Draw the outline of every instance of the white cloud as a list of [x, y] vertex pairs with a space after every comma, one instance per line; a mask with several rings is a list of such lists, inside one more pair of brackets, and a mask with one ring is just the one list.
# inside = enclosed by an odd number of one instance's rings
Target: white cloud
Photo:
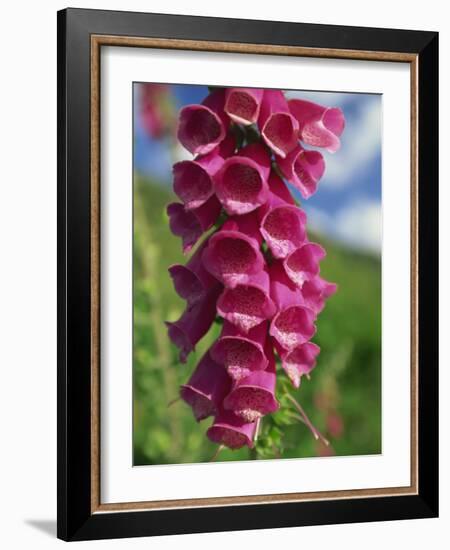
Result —
[[350, 93], [334, 92], [312, 91], [302, 91], [286, 91], [286, 97], [289, 99], [297, 98], [315, 102], [328, 107], [334, 107], [338, 106], [341, 107], [352, 100], [355, 94]]
[[331, 238], [334, 238], [334, 221], [333, 216], [324, 210], [314, 207], [310, 206], [308, 203], [304, 202], [301, 207], [306, 211], [307, 217], [308, 229], [310, 229], [314, 232], [328, 236]]
[[341, 239], [356, 247], [375, 252], [381, 251], [381, 204], [374, 201], [354, 201], [356, 202], [337, 212], [336, 219], [336, 225]]
[[308, 216], [308, 222], [311, 228], [315, 231], [323, 234], [331, 238], [342, 242], [354, 248], [371, 252], [377, 254], [381, 252], [382, 234], [381, 225], [382, 220], [381, 203], [370, 200], [356, 199], [351, 203], [338, 211], [332, 215], [320, 209], [312, 207], [304, 206]]

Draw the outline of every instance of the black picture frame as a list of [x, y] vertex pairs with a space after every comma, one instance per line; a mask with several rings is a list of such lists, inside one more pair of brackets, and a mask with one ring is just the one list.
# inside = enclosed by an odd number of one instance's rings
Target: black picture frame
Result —
[[[58, 11], [58, 362], [58, 537], [65, 540], [79, 540], [266, 528], [435, 517], [438, 513], [438, 33], [431, 32], [213, 18], [79, 9]], [[91, 35], [125, 36], [322, 48], [352, 51], [402, 52], [417, 55], [418, 102], [417, 107], [418, 143], [417, 157], [418, 181], [418, 426], [418, 492], [414, 495], [258, 504], [221, 506], [93, 513], [91, 500], [93, 479], [91, 452], [91, 359], [92, 355], [91, 328], [91, 163], [91, 94]]]

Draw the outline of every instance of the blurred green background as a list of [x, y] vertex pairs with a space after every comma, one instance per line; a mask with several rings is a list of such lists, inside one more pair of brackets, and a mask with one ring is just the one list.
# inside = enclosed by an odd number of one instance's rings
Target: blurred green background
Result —
[[[338, 283], [339, 290], [327, 303], [317, 322], [317, 333], [313, 340], [322, 348], [310, 381], [303, 377], [300, 389], [289, 390], [302, 406], [313, 423], [331, 443], [328, 447], [315, 440], [308, 428], [291, 414], [287, 403], [269, 419], [264, 418], [261, 436], [255, 452], [246, 448], [236, 451], [222, 450], [216, 460], [235, 460], [343, 455], [377, 454], [381, 452], [381, 264], [379, 255], [359, 250], [310, 231], [310, 239], [323, 245], [328, 253], [321, 265], [321, 273], [326, 279]], [[134, 179], [134, 332], [133, 365], [134, 411], [134, 465], [200, 462], [210, 461], [218, 448], [205, 437], [211, 418], [197, 424], [189, 407], [177, 398], [179, 386], [186, 382], [198, 361], [220, 332], [220, 325], [214, 324], [184, 365], [179, 363], [177, 350], [169, 341], [164, 321], [178, 319], [184, 308], [184, 303], [175, 292], [166, 268], [174, 263], [184, 263], [186, 259], [181, 252], [180, 240], [170, 233], [165, 211], [167, 204], [175, 199], [170, 187], [170, 170], [155, 177], [136, 169]], [[163, 120], [169, 123], [162, 133], [157, 134], [150, 128], [151, 138], [160, 140], [167, 149], [176, 148], [173, 132], [174, 120], [166, 92], [162, 96], [165, 113]], [[284, 375], [279, 375], [280, 385], [287, 385]], [[135, 108], [143, 104], [135, 100]]]

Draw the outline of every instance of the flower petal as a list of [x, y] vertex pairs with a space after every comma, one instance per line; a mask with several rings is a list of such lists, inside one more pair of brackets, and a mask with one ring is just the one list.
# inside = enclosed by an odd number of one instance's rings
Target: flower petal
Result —
[[256, 209], [266, 201], [267, 193], [267, 185], [261, 176], [258, 166], [253, 160], [244, 158], [234, 157], [227, 160], [220, 175], [216, 179], [216, 193], [226, 212], [231, 215], [238, 215], [247, 213]]
[[290, 99], [288, 103], [289, 110], [299, 123], [300, 128], [300, 132], [306, 122], [313, 120], [319, 120], [323, 115], [326, 109], [327, 108], [323, 106], [311, 101], [299, 99]]
[[308, 340], [314, 335], [316, 328], [314, 324], [315, 318], [315, 314], [313, 310], [307, 307], [301, 290], [296, 286], [292, 282], [287, 276], [281, 262], [274, 262], [270, 267], [269, 273], [271, 280], [271, 296], [278, 310], [271, 323], [269, 332], [278, 342], [285, 349], [291, 351]]
[[229, 411], [222, 410], [215, 418], [213, 425], [207, 430], [207, 437], [213, 442], [224, 445], [231, 449], [238, 449], [244, 446], [253, 447], [253, 441], [257, 424], [246, 422], [240, 417]]
[[173, 169], [173, 185], [174, 191], [183, 203], [187, 210], [195, 209], [203, 205], [214, 193], [214, 188], [213, 177], [222, 166], [225, 160], [234, 152], [235, 144], [235, 137], [230, 133], [222, 142], [209, 153], [202, 156], [198, 156], [193, 160], [185, 160], [174, 164]]
[[206, 292], [203, 297], [194, 304], [188, 306], [184, 312], [178, 320], [174, 322], [166, 322], [169, 337], [173, 343], [180, 349], [180, 362], [185, 363], [189, 353], [194, 350], [197, 343], [208, 331], [212, 324], [216, 316], [216, 302], [221, 290], [221, 285], [215, 285]]
[[207, 351], [202, 358], [187, 383], [181, 386], [180, 391], [180, 396], [185, 402], [191, 406], [195, 417], [197, 421], [201, 420], [217, 413], [224, 398], [230, 390], [231, 381], [225, 369], [211, 358], [209, 351]]
[[201, 105], [196, 104], [184, 106], [180, 111], [177, 132], [178, 139], [187, 150], [194, 154], [206, 154], [213, 150], [225, 137], [229, 122], [228, 118], [223, 110], [225, 98], [225, 94], [224, 90], [215, 90], [208, 95]]
[[212, 235], [202, 257], [205, 268], [227, 287], [233, 288], [239, 284], [247, 284], [251, 276], [261, 271], [264, 265], [264, 260], [259, 247], [261, 238], [257, 229], [257, 218], [250, 215], [228, 220], [219, 231]]
[[238, 124], [248, 125], [256, 123], [259, 114], [261, 101], [263, 96], [263, 90], [255, 88], [229, 88], [226, 90], [225, 111], [232, 120]]
[[299, 126], [295, 118], [290, 113], [288, 104], [281, 90], [264, 90], [263, 100], [262, 100], [258, 122], [262, 137], [268, 146], [277, 154], [284, 157], [297, 145]]
[[234, 385], [231, 391], [224, 400], [223, 404], [225, 409], [231, 410], [237, 415], [241, 417], [248, 422], [254, 421], [264, 415], [278, 410], [279, 404], [275, 396], [276, 374], [275, 362], [271, 345], [266, 343], [265, 353], [269, 360], [269, 364], [266, 370], [252, 372], [248, 376], [237, 381]]
[[281, 346], [288, 350], [292, 350], [304, 343], [314, 336], [316, 329], [314, 323], [315, 315], [308, 307], [292, 305], [277, 314], [272, 321], [270, 328], [270, 334], [279, 342]]
[[170, 203], [167, 208], [167, 213], [169, 217], [169, 225], [173, 234], [182, 238], [182, 245], [183, 253], [189, 252], [204, 232], [210, 228], [216, 221], [219, 216], [222, 207], [214, 194], [201, 206], [195, 209], [187, 210], [181, 203]]
[[338, 286], [334, 283], [331, 283], [318, 276], [304, 282], [301, 291], [306, 305], [318, 314], [322, 311], [325, 305], [325, 301], [336, 292]]
[[306, 236], [306, 215], [299, 207], [292, 205], [281, 205], [267, 211], [261, 222], [261, 233], [265, 239], [268, 246], [275, 258], [284, 258], [298, 248], [304, 243]]
[[188, 304], [192, 304], [199, 300], [209, 288], [217, 282], [215, 278], [204, 268], [202, 260], [202, 254], [207, 242], [204, 242], [196, 251], [186, 265], [176, 264], [169, 267], [169, 272], [173, 282], [177, 294], [188, 302]]
[[284, 259], [283, 263], [286, 273], [293, 283], [301, 288], [304, 282], [313, 278], [319, 273], [319, 263], [326, 255], [325, 251], [320, 245], [309, 242], [304, 244], [292, 252]]
[[309, 101], [297, 99], [293, 99], [289, 101], [289, 109], [298, 122], [300, 127], [300, 139], [305, 143], [317, 147], [322, 147], [333, 153], [339, 149], [340, 145], [340, 138], [345, 126], [345, 121], [343, 113], [339, 108], [327, 108]]
[[233, 325], [225, 320], [221, 335], [215, 344], [211, 347], [211, 354], [214, 360], [223, 365], [227, 370], [229, 375], [236, 380], [245, 377], [252, 371], [259, 370], [263, 370], [267, 367], [268, 361], [265, 355], [264, 349], [267, 333], [267, 323], [262, 323], [252, 329], [244, 335]]
[[214, 194], [214, 190], [212, 178], [208, 171], [204, 169], [200, 163], [195, 161], [186, 160], [176, 163], [173, 167], [173, 172], [174, 180], [173, 185], [174, 191], [184, 204], [187, 210], [197, 208], [203, 204]]
[[321, 153], [317, 151], [308, 151], [298, 146], [294, 150], [289, 153], [285, 158], [277, 157], [277, 163], [284, 176], [293, 186], [299, 190], [304, 198], [307, 199], [316, 192], [318, 182], [324, 174], [325, 168], [325, 162]]
[[320, 347], [311, 342], [306, 342], [290, 351], [284, 350], [277, 342], [276, 345], [277, 350], [282, 362], [282, 366], [292, 383], [297, 389], [300, 385], [302, 375], [308, 374], [313, 370], [316, 365], [316, 359], [320, 351]]
[[231, 157], [226, 160], [214, 179], [216, 193], [226, 212], [231, 215], [251, 212], [266, 202], [268, 191], [267, 180], [270, 170], [270, 158], [263, 145], [256, 143], [245, 147], [235, 156]]
[[217, 310], [218, 314], [231, 323], [238, 327], [242, 332], [246, 333], [251, 329], [266, 320], [271, 319], [276, 312], [275, 306], [270, 297], [270, 282], [267, 270], [262, 271], [249, 277], [247, 284], [237, 286], [233, 289], [225, 288], [217, 303]]
[[233, 289], [225, 288], [217, 302], [217, 313], [222, 317], [239, 328], [242, 332], [247, 333], [250, 329], [271, 318], [275, 315], [276, 311], [275, 305], [270, 297], [270, 283], [268, 274], [265, 270], [249, 277], [247, 284], [237, 286]]

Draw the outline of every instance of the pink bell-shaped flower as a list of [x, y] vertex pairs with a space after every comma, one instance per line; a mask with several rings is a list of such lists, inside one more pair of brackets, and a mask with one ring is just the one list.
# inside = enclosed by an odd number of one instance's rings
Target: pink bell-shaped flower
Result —
[[238, 380], [234, 385], [231, 391], [224, 400], [223, 404], [225, 409], [231, 410], [246, 421], [251, 422], [269, 413], [275, 412], [279, 408], [279, 404], [275, 396], [276, 376], [276, 370], [275, 361], [271, 344], [266, 342], [265, 352], [269, 362], [266, 370], [258, 371], [253, 372], [246, 377]]
[[295, 348], [291, 351], [286, 350], [276, 342], [274, 342], [282, 363], [282, 367], [291, 381], [294, 387], [299, 388], [302, 376], [310, 373], [316, 365], [316, 359], [320, 351], [320, 347], [311, 342], [307, 342]]
[[298, 99], [293, 99], [289, 101], [289, 110], [299, 123], [299, 129], [300, 139], [305, 143], [312, 146], [325, 148], [328, 152], [333, 153], [337, 151], [340, 147], [340, 138], [345, 126], [345, 120], [342, 110], [338, 108], [328, 108], [309, 101]]
[[297, 120], [292, 115], [289, 110], [288, 104], [281, 90], [270, 90], [266, 89], [262, 99], [258, 121], [258, 125], [262, 136], [267, 145], [278, 155], [284, 158], [297, 144], [299, 127]]
[[165, 322], [168, 329], [168, 334], [171, 340], [180, 349], [180, 362], [185, 363], [189, 353], [194, 350], [197, 343], [209, 330], [216, 316], [216, 302], [221, 290], [221, 286], [217, 284], [209, 289], [195, 304], [188, 306], [180, 318], [174, 322]]
[[325, 250], [318, 244], [307, 242], [291, 253], [284, 259], [283, 263], [286, 273], [293, 283], [301, 288], [303, 286], [304, 282], [313, 278], [319, 273], [319, 263], [326, 255]]
[[266, 202], [268, 193], [267, 180], [270, 172], [271, 162], [270, 157], [264, 145], [255, 143], [247, 146], [240, 150], [239, 154], [228, 158], [217, 173], [214, 179], [216, 193], [226, 212], [231, 215], [238, 215], [245, 214], [254, 210]]
[[178, 139], [184, 147], [194, 155], [198, 154], [203, 155], [210, 152], [225, 138], [229, 123], [229, 119], [223, 110], [225, 98], [225, 91], [221, 88], [210, 93], [201, 104], [187, 105], [181, 109], [179, 117], [177, 133]]
[[180, 397], [190, 406], [197, 421], [200, 421], [212, 415], [216, 415], [223, 400], [230, 390], [231, 380], [223, 366], [215, 362], [211, 357], [208, 350], [202, 358], [187, 383], [181, 386], [180, 391]]
[[301, 290], [293, 284], [286, 274], [284, 269], [282, 263], [278, 261], [272, 264], [269, 271], [271, 282], [271, 296], [278, 310], [278, 312], [272, 320], [270, 327], [270, 335], [286, 350], [291, 351], [300, 345], [312, 338], [316, 330], [314, 323], [316, 315], [314, 311], [306, 305]]
[[202, 260], [202, 254], [207, 242], [206, 240], [195, 252], [186, 265], [176, 264], [169, 267], [169, 272], [173, 282], [175, 290], [179, 296], [187, 301], [190, 306], [202, 298], [208, 289], [217, 284], [217, 280], [204, 268]]
[[283, 258], [287, 256], [303, 244], [306, 238], [306, 214], [297, 206], [285, 184], [276, 174], [272, 173], [270, 179], [269, 192], [269, 196], [267, 204], [261, 208], [260, 217], [262, 217], [260, 228], [261, 233], [265, 240], [270, 250], [275, 258]]
[[270, 281], [267, 269], [265, 269], [249, 277], [247, 283], [238, 285], [234, 289], [225, 288], [218, 300], [217, 305], [217, 311], [219, 315], [237, 327], [245, 333], [262, 322], [271, 319], [276, 312], [276, 308], [270, 296]]
[[325, 162], [321, 153], [317, 151], [306, 150], [298, 146], [288, 154], [285, 158], [277, 157], [277, 164], [286, 179], [302, 194], [303, 198], [307, 199], [316, 192], [318, 183], [325, 171]]
[[296, 207], [296, 203], [287, 186], [274, 170], [272, 170], [269, 177], [268, 183], [269, 191], [267, 203], [259, 209], [259, 217], [261, 220], [269, 210], [279, 206], [291, 205]]
[[240, 284], [247, 284], [251, 277], [261, 271], [264, 265], [264, 260], [260, 250], [261, 238], [258, 227], [258, 221], [256, 215], [252, 213], [227, 220], [219, 231], [213, 234], [210, 238], [208, 244], [203, 253], [202, 259], [205, 267], [210, 273], [227, 287], [233, 288]]
[[170, 203], [167, 208], [167, 213], [169, 217], [169, 225], [172, 232], [175, 236], [181, 237], [183, 253], [188, 253], [193, 247], [204, 232], [211, 228], [219, 216], [221, 211], [221, 206], [216, 196], [212, 195], [203, 205], [195, 209], [187, 210], [182, 203]]
[[306, 215], [301, 209], [295, 206], [286, 205], [276, 207], [272, 209], [266, 214], [261, 223], [261, 232], [265, 239], [270, 250], [275, 258], [284, 258], [290, 254], [304, 243], [306, 236]]
[[198, 363], [187, 383], [180, 386], [180, 398], [190, 405], [197, 421], [214, 415], [214, 420], [206, 434], [210, 440], [233, 449], [253, 447], [260, 417], [277, 411], [275, 347], [282, 366], [295, 388], [300, 386], [302, 376], [307, 375], [315, 368], [320, 348], [310, 341], [316, 330], [315, 322], [327, 299], [338, 287], [320, 277], [320, 262], [325, 256], [324, 248], [307, 240], [306, 215], [289, 191], [293, 185], [305, 199], [314, 194], [326, 167], [321, 153], [313, 149], [305, 149], [304, 144], [336, 152], [345, 123], [341, 109], [330, 109], [308, 101], [296, 100], [286, 101], [283, 91], [246, 88], [219, 88], [209, 94], [201, 105], [188, 105], [179, 112], [178, 139], [196, 158], [176, 163], [173, 168], [173, 188], [180, 201], [167, 207], [171, 232], [181, 238], [184, 254], [192, 249], [204, 233], [209, 232], [186, 264], [174, 264], [168, 269], [176, 291], [188, 304], [178, 321], [167, 323], [170, 340], [179, 348], [180, 361], [184, 362], [197, 343], [210, 329], [214, 320], [223, 324], [220, 335]]
[[173, 124], [174, 106], [170, 98], [170, 87], [166, 84], [142, 83], [140, 86], [140, 120], [143, 127], [150, 137], [154, 139], [160, 139], [166, 134], [170, 132]]
[[334, 283], [330, 283], [319, 276], [318, 276], [306, 281], [303, 285], [301, 290], [305, 304], [317, 314], [321, 312], [325, 305], [325, 301], [336, 292], [338, 286]]
[[252, 329], [246, 334], [241, 333], [235, 326], [228, 322], [224, 321], [222, 332], [219, 338], [211, 349], [211, 355], [215, 361], [223, 365], [233, 379], [237, 380], [249, 375], [252, 371], [263, 370], [267, 367], [268, 361], [264, 350], [267, 334], [267, 323], [262, 323]]
[[264, 91], [262, 89], [252, 88], [227, 88], [225, 95], [225, 111], [228, 115], [235, 123], [245, 125], [250, 125], [257, 122]]
[[199, 156], [192, 160], [184, 160], [173, 165], [173, 187], [174, 191], [183, 203], [186, 210], [190, 210], [195, 209], [203, 205], [214, 193], [213, 177], [221, 167], [226, 159], [233, 153], [235, 144], [234, 136], [230, 135], [220, 143], [220, 145], [204, 156]]
[[207, 431], [207, 437], [213, 442], [224, 445], [229, 448], [234, 450], [246, 446], [253, 449], [254, 443], [254, 439], [256, 428], [256, 423], [245, 422], [242, 418], [236, 415], [232, 411], [221, 410], [215, 418], [213, 424]]

